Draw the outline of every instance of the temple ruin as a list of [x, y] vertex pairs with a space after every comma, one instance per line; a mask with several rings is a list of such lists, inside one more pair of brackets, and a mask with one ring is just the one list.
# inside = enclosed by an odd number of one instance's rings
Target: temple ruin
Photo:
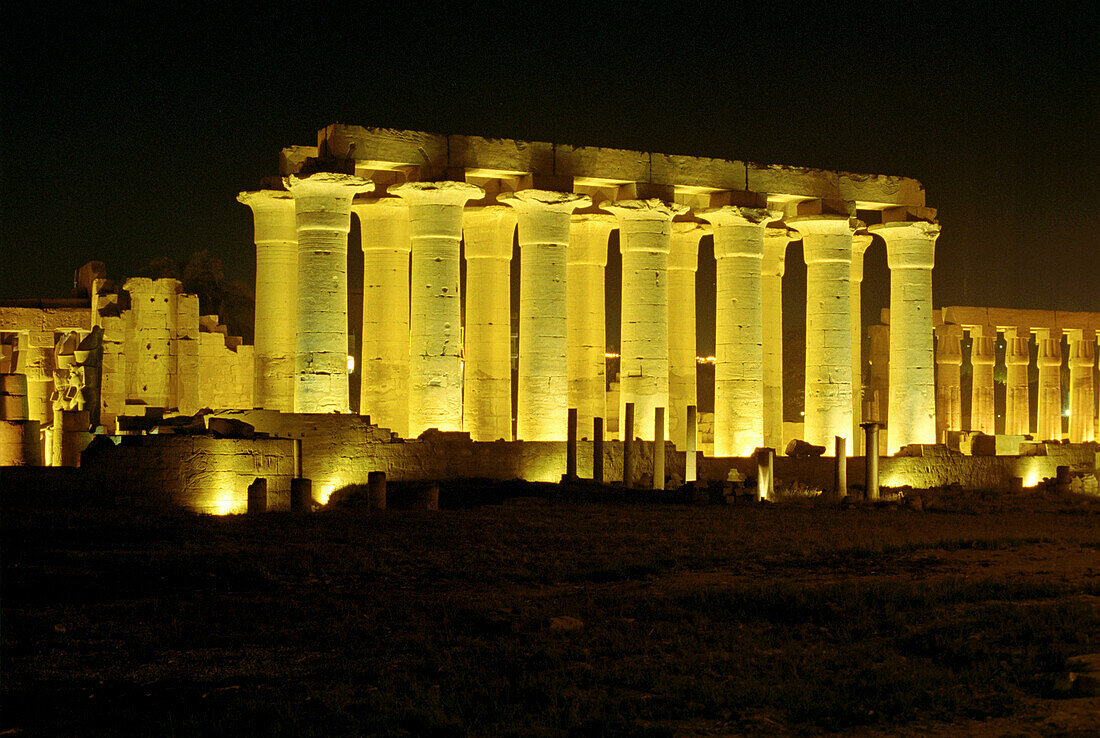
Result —
[[[255, 345], [234, 338], [173, 280], [129, 279], [117, 295], [103, 289], [104, 274], [87, 274], [89, 304], [0, 306], [3, 357], [4, 464], [75, 464], [73, 450], [96, 434], [127, 433], [126, 417], [198, 413], [242, 419], [262, 434], [302, 440], [303, 469], [328, 493], [342, 485], [363, 482], [372, 463], [401, 479], [447, 474], [559, 479], [570, 433], [579, 435], [587, 463], [599, 452], [621, 468], [621, 443], [669, 440], [669, 453], [643, 455], [681, 478], [722, 473], [764, 447], [782, 452], [796, 438], [832, 453], [840, 438], [848, 456], [864, 455], [862, 423], [883, 422], [881, 454], [903, 458], [928, 456], [922, 449], [943, 446], [958, 454], [975, 454], [974, 434], [1008, 438], [993, 455], [1034, 458], [1043, 441], [1091, 444], [1096, 433], [1096, 343], [1100, 314], [932, 305], [932, 276], [939, 226], [916, 179], [626, 150], [333, 125], [319, 131], [316, 145], [283, 149], [278, 176], [238, 197], [253, 213], [256, 266]], [[805, 404], [801, 426], [783, 422], [782, 288], [787, 245], [801, 240], [806, 263]], [[717, 281], [713, 414], [698, 412], [695, 282], [700, 240], [712, 238]], [[880, 325], [861, 325], [863, 256], [876, 235], [886, 244], [891, 300]], [[353, 218], [357, 220], [364, 267], [361, 326], [349, 325], [348, 250]], [[607, 375], [606, 286], [612, 279], [622, 286], [618, 377]], [[954, 460], [937, 472], [900, 483], [945, 483], [966, 475]], [[973, 484], [1004, 484], [1021, 466], [1006, 463], [1000, 472], [982, 471]], [[347, 464], [321, 440], [327, 433], [360, 450]], [[617, 230], [622, 274], [606, 274], [609, 239]], [[1006, 373], [1003, 418], [995, 417], [994, 367]], [[512, 274], [518, 269], [518, 316], [512, 316]], [[357, 393], [349, 383], [349, 361], [359, 368]], [[1037, 400], [1029, 399], [1029, 372], [1037, 375]], [[1063, 403], [1063, 367], [1068, 371], [1068, 402]], [[616, 436], [606, 447], [600, 428]]]

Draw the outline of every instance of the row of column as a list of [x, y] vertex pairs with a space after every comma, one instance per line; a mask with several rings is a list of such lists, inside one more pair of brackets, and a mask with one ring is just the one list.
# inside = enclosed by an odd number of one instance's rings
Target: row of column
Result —
[[[1035, 435], [1038, 440], [1060, 440], [1062, 436], [1061, 330], [1048, 328], [971, 326], [941, 325], [936, 328], [937, 340], [935, 359], [937, 367], [936, 393], [938, 406], [937, 433], [942, 441], [947, 430], [963, 430], [961, 392], [962, 343], [965, 331], [969, 331], [971, 342], [972, 389], [969, 429], [988, 434], [995, 434], [994, 374], [998, 331], [1004, 335], [1006, 400], [1004, 432], [1009, 435], [1031, 435], [1029, 386], [1030, 340], [1034, 334], [1037, 350], [1038, 391]], [[1096, 337], [1093, 332], [1082, 329], [1067, 329], [1070, 381], [1069, 404], [1070, 415], [1069, 440], [1075, 444], [1095, 440], [1094, 414], [1095, 404], [1094, 374]]]
[[[703, 224], [672, 222], [686, 207], [652, 199], [602, 203], [600, 213], [573, 214], [592, 205], [586, 195], [528, 189], [499, 196], [501, 206], [466, 208], [467, 201], [484, 197], [482, 188], [463, 182], [416, 182], [389, 188], [394, 198], [352, 205], [354, 195], [371, 191], [372, 183], [345, 174], [316, 174], [306, 178], [287, 177], [287, 193], [245, 193], [240, 198], [255, 211], [257, 255], [257, 399], [264, 407], [295, 412], [347, 412], [346, 243], [353, 209], [361, 220], [365, 255], [362, 402], [376, 422], [410, 438], [427, 429], [468, 430], [478, 441], [510, 437], [510, 262], [513, 227], [518, 227], [520, 286], [517, 437], [526, 440], [563, 440], [568, 407], [576, 407], [582, 428], [604, 412], [604, 274], [608, 234], [618, 227], [622, 257], [621, 406], [632, 402], [645, 439], [653, 432], [655, 408], [672, 408], [666, 421], [668, 437], [679, 445], [684, 443], [686, 406], [695, 404], [695, 268]], [[715, 415], [715, 456], [747, 456], [761, 444], [780, 445], [782, 437], [782, 349], [781, 282], [786, 244], [801, 237], [807, 265], [807, 331], [805, 441], [831, 448], [834, 436], [843, 436], [854, 450], [859, 419], [859, 314], [862, 255], [870, 239], [854, 233], [863, 224], [843, 216], [805, 216], [769, 229], [783, 214], [762, 209], [727, 206], [697, 213], [713, 228], [717, 275]], [[926, 223], [892, 223], [871, 227], [886, 239], [891, 270], [890, 447], [935, 440], [935, 396], [932, 357], [931, 269], [938, 226]], [[464, 358], [459, 277], [460, 243], [466, 236], [467, 308]]]

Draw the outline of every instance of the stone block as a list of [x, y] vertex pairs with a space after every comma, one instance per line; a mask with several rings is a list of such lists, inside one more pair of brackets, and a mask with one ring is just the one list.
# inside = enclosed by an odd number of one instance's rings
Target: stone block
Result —
[[830, 170], [814, 169], [800, 167], [746, 163], [747, 187], [750, 191], [772, 195], [781, 195], [830, 200], [841, 200], [838, 173]]
[[712, 158], [662, 154], [653, 153], [650, 158], [651, 164], [650, 182], [657, 184], [669, 185], [677, 187], [696, 188], [707, 190], [745, 190], [747, 186], [747, 171], [744, 162]]
[[578, 147], [567, 145], [554, 145], [554, 175], [584, 180], [594, 180], [615, 183], [648, 182], [650, 177], [650, 156], [647, 152], [597, 147]]
[[492, 139], [475, 136], [449, 135], [449, 153], [448, 166], [467, 170], [468, 174], [512, 176], [525, 174], [554, 175], [554, 153], [552, 144], [541, 142], [529, 142], [510, 139]]

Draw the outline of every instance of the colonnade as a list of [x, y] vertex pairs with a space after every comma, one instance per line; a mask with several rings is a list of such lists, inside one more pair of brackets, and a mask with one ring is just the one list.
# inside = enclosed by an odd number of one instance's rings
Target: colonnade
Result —
[[[348, 412], [346, 243], [353, 211], [360, 220], [365, 264], [361, 406], [373, 421], [409, 438], [429, 429], [470, 432], [475, 440], [512, 439], [510, 272], [514, 231], [519, 245], [519, 353], [515, 436], [521, 440], [565, 440], [568, 408], [576, 408], [581, 429], [605, 415], [604, 282], [609, 234], [618, 229], [622, 263], [620, 407], [633, 403], [639, 437], [652, 441], [657, 410], [665, 407], [665, 433], [679, 446], [687, 446], [687, 408], [696, 402], [695, 281], [700, 238], [713, 233], [717, 280], [714, 455], [747, 457], [756, 447], [782, 445], [782, 281], [786, 245], [801, 238], [807, 265], [807, 330], [805, 440], [831, 449], [836, 435], [854, 452], [860, 435], [860, 289], [863, 253], [871, 239], [853, 217], [823, 214], [784, 218], [784, 210], [729, 205], [696, 209], [659, 199], [611, 199], [594, 206], [589, 195], [533, 188], [500, 193], [494, 205], [481, 187], [463, 181], [414, 182], [388, 187], [388, 197], [364, 198], [374, 184], [350, 175], [322, 173], [286, 179], [287, 192], [242, 193], [240, 200], [254, 209], [257, 248], [256, 397], [260, 406], [296, 412]], [[890, 222], [871, 228], [887, 241], [895, 329], [891, 334], [891, 446], [936, 440], [930, 275], [938, 226], [928, 223]], [[462, 244], [467, 269], [465, 335], [459, 282]]]
[[[1058, 440], [1062, 438], [1063, 395], [1061, 380], [1063, 362], [1069, 366], [1069, 441], [1079, 443], [1095, 440], [1095, 399], [1096, 330], [1091, 328], [1058, 328], [1043, 326], [944, 323], [936, 326], [936, 361], [937, 432], [942, 441], [947, 430], [969, 430], [993, 435], [999, 430], [996, 415], [994, 380], [999, 348], [1003, 351], [1005, 393], [1003, 433], [1010, 435], [1032, 435], [1038, 440]], [[962, 387], [963, 343], [968, 333], [970, 341], [970, 359], [972, 378], [969, 419], [964, 422], [962, 415]], [[1037, 378], [1036, 421], [1032, 431], [1030, 380], [1032, 374]], [[1069, 353], [1064, 362], [1062, 346], [1063, 333]], [[1025, 317], [1034, 311], [1018, 311]], [[1033, 339], [1035, 362], [1031, 363]]]

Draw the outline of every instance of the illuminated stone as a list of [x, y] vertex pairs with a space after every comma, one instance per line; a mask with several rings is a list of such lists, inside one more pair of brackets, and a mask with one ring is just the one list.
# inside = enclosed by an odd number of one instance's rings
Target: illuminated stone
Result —
[[714, 252], [716, 260], [715, 407], [714, 456], [748, 457], [762, 444], [764, 420], [763, 387], [763, 318], [761, 297], [763, 245], [766, 224], [779, 216], [767, 210], [726, 206], [698, 214], [714, 226]]
[[1029, 351], [1030, 331], [1026, 328], [1009, 327], [1004, 329], [1005, 345], [1006, 383], [1006, 396], [1005, 433], [1009, 435], [1026, 435], [1030, 434], [1029, 383], [1028, 375], [1030, 359]]
[[462, 422], [462, 368], [460, 280], [460, 248], [463, 207], [468, 200], [483, 197], [484, 191], [479, 187], [463, 182], [442, 181], [438, 182], [412, 182], [390, 188], [389, 192], [405, 199], [409, 207], [409, 225], [412, 245], [410, 315], [409, 437], [415, 437], [431, 427], [445, 432], [460, 430]]
[[1062, 358], [1061, 353], [1061, 332], [1056, 329], [1036, 329], [1035, 333], [1038, 350], [1037, 358], [1039, 387], [1038, 391], [1036, 436], [1039, 441], [1051, 440], [1060, 441], [1062, 437], [1062, 403], [1060, 379]]
[[970, 328], [971, 340], [972, 389], [970, 430], [992, 435], [995, 431], [994, 380], [993, 374], [995, 359], [995, 335], [982, 335], [982, 328]]
[[673, 216], [688, 209], [684, 206], [668, 204], [656, 199], [603, 202], [601, 208], [615, 215], [619, 225], [622, 262], [622, 291], [620, 367], [620, 417], [624, 415], [626, 403], [634, 403], [639, 438], [652, 442], [656, 407], [667, 407], [669, 398], [668, 287], [668, 266]]
[[853, 397], [853, 431], [851, 442], [853, 455], [861, 455], [864, 433], [859, 429], [862, 422], [863, 386], [862, 378], [863, 374], [862, 343], [863, 332], [862, 321], [862, 283], [864, 271], [864, 255], [873, 240], [872, 236], [865, 234], [854, 234], [852, 242], [852, 261], [850, 269], [850, 293]]
[[946, 443], [946, 433], [950, 430], [962, 430], [961, 396], [962, 330], [959, 326], [943, 325], [936, 328], [936, 377], [937, 443]]
[[352, 209], [359, 221], [364, 264], [362, 330], [360, 361], [360, 414], [369, 415], [374, 424], [387, 428], [403, 437], [408, 437], [410, 340], [409, 317], [409, 268], [411, 244], [407, 203], [399, 197], [352, 203]]
[[573, 214], [570, 223], [570, 239], [567, 254], [567, 335], [569, 406], [577, 408], [579, 428], [593, 427], [593, 421], [606, 415], [606, 390], [605, 271], [610, 233], [615, 227], [615, 217], [604, 213]]
[[517, 439], [528, 441], [566, 441], [569, 397], [568, 379], [567, 302], [566, 276], [571, 214], [576, 208], [591, 205], [591, 200], [586, 196], [563, 192], [530, 189], [500, 195], [498, 199], [516, 209], [520, 255], [519, 359], [517, 397]]
[[503, 205], [466, 209], [463, 216], [465, 255], [467, 269], [463, 428], [476, 441], [511, 440], [511, 291], [510, 268], [517, 218], [514, 210]]
[[792, 218], [787, 223], [802, 234], [804, 255], [807, 267], [806, 308], [806, 356], [804, 441], [833, 449], [835, 435], [849, 440], [852, 433], [852, 402], [853, 394], [850, 292], [850, 279], [853, 233], [862, 223], [844, 216], [813, 215]]
[[1095, 406], [1094, 385], [1095, 347], [1096, 343], [1095, 334], [1078, 329], [1066, 332], [1069, 340], [1070, 398], [1070, 408], [1069, 439], [1071, 443], [1085, 443], [1095, 440], [1094, 413]]
[[669, 359], [669, 409], [667, 414], [670, 439], [678, 449], [686, 449], [688, 428], [687, 416], [689, 406], [697, 406], [696, 291], [696, 273], [698, 265], [698, 247], [700, 239], [710, 230], [703, 225], [695, 222], [673, 222], [668, 263], [669, 274], [668, 331]]
[[873, 226], [869, 229], [885, 240], [890, 271], [890, 340], [888, 453], [892, 454], [908, 444], [934, 444], [936, 440], [934, 358], [934, 345], [931, 271], [933, 267], [935, 242], [940, 232], [940, 225], [919, 221], [915, 222], [889, 222]]
[[763, 371], [763, 445], [776, 450], [785, 448], [783, 428], [783, 344], [782, 281], [785, 270], [785, 256], [788, 243], [799, 238], [797, 232], [785, 227], [767, 227], [764, 233], [762, 265], [762, 337]]
[[254, 351], [255, 370], [254, 381], [254, 399], [258, 407], [288, 412], [294, 411], [294, 389], [297, 311], [298, 251], [294, 198], [286, 191], [264, 190], [239, 193], [237, 200], [250, 207], [253, 213], [256, 260]]
[[348, 343], [347, 294], [347, 253], [352, 199], [356, 194], [371, 192], [373, 183], [354, 176], [323, 172], [303, 178], [292, 176], [285, 178], [285, 184], [294, 199], [298, 249], [298, 278], [297, 291], [295, 412], [350, 412], [347, 367]]

